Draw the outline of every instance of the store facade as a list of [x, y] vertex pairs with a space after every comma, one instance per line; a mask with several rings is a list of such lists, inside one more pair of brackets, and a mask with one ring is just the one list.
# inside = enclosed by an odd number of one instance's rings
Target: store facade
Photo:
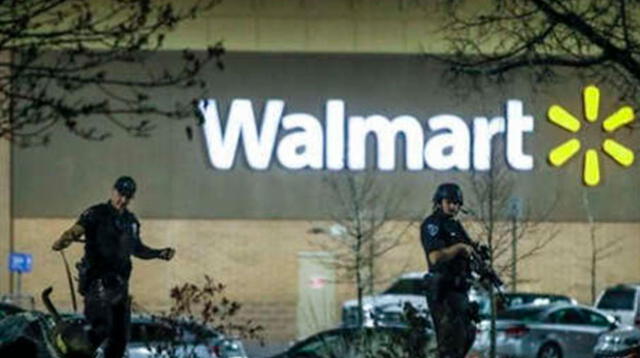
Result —
[[[265, 325], [268, 339], [287, 340], [307, 332], [302, 317], [315, 303], [324, 302], [322, 325], [336, 322], [339, 303], [355, 294], [352, 286], [330, 283], [337, 273], [315, 265], [319, 252], [313, 228], [331, 228], [331, 205], [325, 177], [346, 172], [374, 172], [381, 187], [402, 189], [408, 195], [394, 220], [405, 223], [429, 213], [431, 192], [443, 181], [457, 181], [468, 194], [472, 175], [484, 175], [497, 166], [506, 170], [513, 182], [512, 194], [532, 216], [543, 221], [541, 231], [558, 230], [558, 236], [534, 258], [521, 263], [524, 290], [570, 294], [586, 304], [590, 298], [589, 264], [592, 217], [601, 241], [620, 240], [622, 249], [613, 257], [601, 262], [598, 286], [635, 280], [640, 272], [637, 254], [640, 248], [640, 164], [602, 144], [610, 139], [636, 153], [640, 135], [625, 124], [608, 132], [601, 124], [626, 105], [636, 109], [638, 104], [618, 102], [616, 90], [605, 83], [595, 83], [569, 72], [550, 83], [533, 83], [526, 72], [516, 73], [504, 84], [450, 78], [443, 64], [414, 53], [367, 53], [286, 51], [250, 51], [232, 51], [225, 56], [225, 70], [210, 69], [202, 73], [210, 88], [205, 94], [176, 89], [149, 92], [155, 104], [192, 103], [195, 118], [183, 121], [150, 120], [157, 125], [150, 138], [131, 138], [110, 128], [117, 135], [103, 142], [87, 142], [59, 129], [54, 133], [50, 146], [11, 150], [10, 190], [13, 250], [33, 254], [34, 270], [22, 278], [22, 290], [37, 296], [42, 288], [54, 284], [56, 302], [62, 307], [71, 307], [60, 256], [50, 251], [50, 245], [87, 206], [107, 199], [114, 179], [123, 173], [135, 177], [140, 188], [132, 207], [141, 220], [143, 240], [152, 247], [176, 246], [178, 254], [173, 262], [135, 261], [131, 292], [140, 305], [152, 311], [167, 309], [170, 287], [188, 281], [199, 281], [205, 273], [227, 284], [229, 294], [244, 304], [244, 314]], [[416, 229], [380, 263], [388, 272], [419, 271], [426, 267]], [[559, 105], [580, 122], [580, 130], [563, 129], [563, 120], [551, 121], [549, 111]], [[596, 119], [589, 122], [583, 93], [597, 87], [600, 93]], [[597, 151], [599, 180], [585, 179], [585, 161], [588, 148]], [[566, 159], [560, 166], [549, 161], [550, 152], [574, 138], [581, 147], [555, 153]], [[170, 66], [179, 54], [169, 51], [157, 54], [154, 62]], [[82, 255], [81, 247], [73, 246], [67, 256], [74, 261]], [[324, 292], [310, 303], [305, 302], [307, 292]], [[124, 65], [113, 70], [135, 77]], [[193, 127], [193, 137], [186, 135], [186, 126]]]

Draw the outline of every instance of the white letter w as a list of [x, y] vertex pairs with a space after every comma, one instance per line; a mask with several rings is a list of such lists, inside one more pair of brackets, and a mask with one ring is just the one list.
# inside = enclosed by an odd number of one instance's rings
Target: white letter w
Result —
[[198, 105], [200, 111], [204, 117], [204, 131], [210, 162], [214, 168], [226, 170], [231, 168], [235, 159], [239, 138], [243, 137], [244, 150], [247, 161], [251, 168], [262, 170], [267, 169], [271, 160], [277, 132], [284, 107], [284, 100], [267, 100], [263, 114], [260, 135], [257, 131], [256, 122], [251, 101], [246, 99], [237, 99], [232, 101], [226, 123], [225, 133], [223, 135], [216, 100], [209, 100], [201, 100]]

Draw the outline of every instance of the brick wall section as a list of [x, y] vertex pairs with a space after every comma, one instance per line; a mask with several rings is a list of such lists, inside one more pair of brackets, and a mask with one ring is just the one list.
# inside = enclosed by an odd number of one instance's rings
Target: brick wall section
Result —
[[[298, 252], [317, 249], [309, 241], [317, 238], [307, 233], [309, 228], [328, 224], [303, 221], [264, 221], [146, 220], [142, 218], [143, 239], [152, 247], [175, 246], [178, 252], [173, 262], [135, 260], [130, 292], [142, 306], [151, 311], [166, 310], [169, 304], [169, 289], [173, 286], [188, 281], [200, 283], [205, 273], [227, 284], [228, 297], [244, 304], [243, 316], [252, 318], [267, 328], [266, 338], [285, 341], [296, 338], [296, 313], [298, 289]], [[552, 292], [571, 295], [584, 303], [590, 304], [589, 277], [587, 268], [590, 245], [588, 239], [588, 225], [583, 223], [559, 223], [554, 225], [561, 229], [559, 237], [537, 256], [519, 265], [520, 272], [529, 282], [520, 286], [522, 290]], [[63, 310], [69, 310], [71, 306], [64, 270], [59, 254], [50, 251], [51, 242], [75, 219], [20, 219], [15, 221], [16, 250], [32, 253], [34, 258], [34, 271], [23, 276], [23, 290], [36, 296], [48, 285], [54, 286], [53, 300]], [[607, 223], [599, 225], [599, 241], [620, 240], [622, 250], [616, 255], [600, 263], [598, 289], [614, 283], [636, 281], [640, 274], [640, 261], [636, 259], [640, 248], [640, 223]], [[420, 271], [426, 268], [416, 229], [406, 241], [379, 263], [380, 271], [389, 279], [404, 271]], [[339, 306], [342, 301], [356, 296], [352, 285], [337, 285], [335, 317], [339, 317]], [[74, 263], [82, 254], [82, 246], [74, 245], [67, 251], [67, 257]], [[541, 234], [550, 227], [540, 227]], [[379, 290], [388, 284], [380, 283]]]
[[242, 307], [237, 317], [238, 322], [245, 322], [249, 319], [264, 327], [265, 337], [269, 340], [283, 341], [290, 340], [296, 336], [296, 301], [251, 301], [242, 303]]

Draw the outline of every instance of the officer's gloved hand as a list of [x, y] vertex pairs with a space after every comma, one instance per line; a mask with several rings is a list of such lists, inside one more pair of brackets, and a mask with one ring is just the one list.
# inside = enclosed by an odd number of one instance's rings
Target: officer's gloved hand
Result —
[[175, 249], [171, 248], [166, 248], [162, 249], [160, 254], [159, 257], [160, 258], [168, 261], [172, 259], [175, 254]]
[[56, 251], [60, 251], [65, 249], [71, 245], [72, 241], [71, 239], [65, 237], [61, 237], [53, 243], [52, 248], [52, 250]]

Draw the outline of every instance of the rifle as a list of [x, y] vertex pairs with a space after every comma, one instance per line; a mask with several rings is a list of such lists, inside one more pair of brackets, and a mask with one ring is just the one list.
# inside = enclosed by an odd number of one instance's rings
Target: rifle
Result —
[[473, 248], [473, 251], [470, 256], [470, 266], [472, 271], [478, 275], [481, 281], [488, 281], [493, 287], [501, 302], [505, 303], [507, 302], [502, 288], [503, 282], [498, 275], [490, 265], [491, 259], [490, 251], [487, 246], [469, 239], [467, 244]]

